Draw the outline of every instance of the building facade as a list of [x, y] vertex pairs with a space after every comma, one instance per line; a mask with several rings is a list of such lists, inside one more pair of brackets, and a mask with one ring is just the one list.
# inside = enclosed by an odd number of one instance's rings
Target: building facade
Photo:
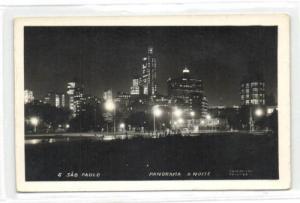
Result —
[[156, 94], [157, 90], [156, 71], [157, 71], [157, 61], [155, 56], [154, 53], [153, 47], [149, 46], [147, 50], [147, 56], [142, 59], [142, 74], [140, 79], [140, 83], [142, 91], [142, 94], [146, 95], [153, 96]]
[[103, 98], [105, 101], [108, 100], [113, 100], [113, 94], [111, 89], [106, 89], [108, 90], [105, 90], [103, 94]]
[[75, 116], [79, 115], [79, 114], [81, 110], [82, 104], [86, 101], [84, 101], [85, 99], [83, 91], [83, 87], [81, 84], [80, 86], [78, 82], [69, 82], [67, 85], [68, 105], [69, 108], [72, 112], [72, 114], [75, 118]]
[[132, 79], [132, 86], [130, 88], [130, 94], [133, 95], [140, 95], [140, 81], [138, 77], [136, 77]]
[[67, 85], [67, 94], [69, 98], [69, 109], [73, 112], [75, 112], [74, 98], [76, 87], [76, 82], [69, 82]]
[[33, 91], [27, 89], [27, 90], [24, 91], [24, 102], [25, 104], [30, 103], [34, 101], [34, 98]]
[[65, 108], [66, 106], [66, 95], [63, 93], [48, 92], [46, 96], [45, 95], [43, 103], [48, 104], [49, 104], [58, 108]]
[[181, 77], [172, 79], [168, 79], [167, 83], [168, 87], [168, 95], [172, 102], [174, 104], [181, 107], [182, 108], [186, 111], [194, 111], [198, 115], [201, 117], [205, 117], [206, 113], [207, 115], [208, 103], [204, 92], [202, 80], [198, 79], [192, 78], [190, 74], [190, 70], [188, 68], [184, 68]]
[[245, 77], [242, 81], [240, 85], [240, 91], [241, 105], [265, 105], [265, 83], [261, 77], [257, 76], [253, 76], [249, 77]]

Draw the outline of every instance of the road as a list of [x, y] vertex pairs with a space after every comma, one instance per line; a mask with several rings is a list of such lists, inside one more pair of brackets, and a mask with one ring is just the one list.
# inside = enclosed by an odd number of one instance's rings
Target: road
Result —
[[[152, 133], [130, 132], [124, 132], [110, 133], [104, 132], [106, 133], [94, 132], [82, 133], [62, 133], [40, 134], [30, 134], [25, 136], [25, 144], [35, 144], [49, 142], [47, 143], [60, 142], [64, 142], [64, 141], [68, 142], [72, 140], [86, 140], [86, 139], [90, 140], [109, 141], [118, 139], [119, 140], [130, 139], [138, 137], [149, 138], [157, 139], [156, 138], [168, 136], [162, 132], [155, 133], [157, 134]], [[201, 131], [188, 133], [182, 133], [181, 136], [191, 136], [212, 135], [225, 135], [223, 136], [230, 135], [248, 135], [250, 134], [254, 136], [269, 134], [267, 131], [251, 131], [253, 132], [245, 131], [234, 131], [230, 130], [226, 131], [206, 130]]]

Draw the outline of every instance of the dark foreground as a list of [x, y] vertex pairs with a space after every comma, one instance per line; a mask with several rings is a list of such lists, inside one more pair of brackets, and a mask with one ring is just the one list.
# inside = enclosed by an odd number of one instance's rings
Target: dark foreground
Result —
[[278, 179], [277, 135], [272, 134], [260, 135], [229, 133], [228, 134], [203, 135], [191, 137], [173, 136], [154, 139], [136, 138], [121, 140], [102, 141], [95, 139], [84, 138], [50, 142], [46, 142], [35, 144], [26, 144], [25, 150], [26, 168], [26, 181], [62, 180], [150, 180], [211, 179]]

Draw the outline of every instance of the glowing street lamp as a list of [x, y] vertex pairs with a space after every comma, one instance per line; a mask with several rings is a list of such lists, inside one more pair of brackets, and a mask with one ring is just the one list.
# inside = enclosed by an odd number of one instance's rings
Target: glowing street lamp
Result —
[[36, 130], [38, 129], [36, 129], [39, 122], [39, 119], [36, 117], [32, 117], [30, 118], [30, 122], [34, 127], [34, 131], [36, 134]]
[[162, 111], [159, 107], [158, 105], [157, 105], [153, 107], [153, 126], [154, 132], [156, 132], [155, 117], [160, 117], [162, 115]]
[[211, 121], [210, 123], [211, 119], [211, 115], [209, 114], [208, 113], [205, 117], [207, 121], [208, 129], [210, 129]]
[[177, 117], [180, 117], [182, 114], [182, 110], [177, 108], [176, 108], [173, 113], [175, 113], [173, 114]]
[[185, 121], [181, 118], [179, 118], [178, 121], [179, 124], [183, 124], [184, 122]]
[[260, 108], [259, 108], [255, 110], [255, 116], [259, 117], [263, 116], [264, 113], [262, 109]]
[[204, 125], [206, 123], [204, 122], [206, 121], [202, 120], [201, 119], [200, 124]]
[[195, 112], [193, 111], [190, 112], [191, 117], [194, 117], [195, 116]]
[[119, 127], [120, 127], [121, 131], [123, 132], [125, 128], [125, 124], [123, 123], [121, 123]]
[[114, 100], [107, 100], [105, 103], [105, 109], [110, 112], [113, 112], [113, 119], [114, 131], [114, 135], [115, 133], [116, 128], [115, 125], [115, 114], [116, 106], [114, 102], [112, 101]]
[[191, 110], [190, 115], [192, 118], [192, 124], [194, 127], [194, 121], [195, 113], [196, 112], [192, 111]]
[[273, 113], [274, 111], [274, 109], [272, 108], [268, 108], [267, 111], [268, 116], [269, 115]]
[[123, 123], [121, 123], [120, 126], [121, 129], [124, 129], [125, 128], [125, 124]]
[[105, 108], [106, 110], [111, 112], [115, 110], [115, 103], [111, 100], [107, 100], [105, 103]]
[[211, 115], [207, 114], [206, 117], [207, 120], [211, 120]]

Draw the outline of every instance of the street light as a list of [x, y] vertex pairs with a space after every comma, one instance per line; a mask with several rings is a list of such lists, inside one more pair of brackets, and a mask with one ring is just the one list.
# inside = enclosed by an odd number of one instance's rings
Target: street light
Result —
[[192, 126], [194, 126], [194, 122], [195, 124], [194, 119], [195, 113], [196, 112], [192, 111], [191, 110], [190, 115], [192, 118]]
[[34, 131], [36, 134], [36, 130], [38, 129], [36, 129], [39, 122], [39, 119], [36, 117], [32, 117], [30, 118], [30, 122], [34, 127]]
[[200, 124], [204, 125], [205, 123], [205, 121], [201, 119]]
[[264, 115], [264, 111], [260, 108], [258, 108], [254, 109], [254, 116], [253, 116], [253, 110], [250, 106], [249, 108], [250, 113], [249, 118], [249, 130], [252, 131], [255, 129], [255, 122], [254, 118], [255, 119], [254, 117], [255, 116], [258, 117], [262, 117]]
[[174, 114], [176, 117], [180, 117], [182, 114], [182, 110], [177, 108], [174, 110]]
[[267, 111], [268, 116], [269, 115], [273, 113], [274, 111], [274, 109], [272, 108], [268, 108]]
[[114, 111], [115, 109], [115, 102], [114, 104], [113, 100], [107, 100], [105, 103], [105, 109], [108, 111]]
[[211, 119], [211, 115], [209, 114], [207, 114], [206, 117], [208, 128], [209, 129], [210, 129], [211, 121], [210, 123]]
[[121, 129], [124, 129], [125, 128], [125, 124], [123, 123], [121, 123], [120, 126]]
[[262, 109], [260, 108], [259, 108], [255, 110], [255, 116], [259, 117], [263, 116], [264, 113]]
[[121, 131], [123, 132], [125, 128], [125, 124], [123, 123], [121, 123], [119, 127], [120, 127]]
[[156, 132], [155, 119], [155, 117], [160, 117], [162, 113], [162, 111], [159, 107], [158, 105], [157, 105], [153, 107], [153, 126], [154, 132]]
[[181, 113], [183, 113], [181, 109], [179, 109], [176, 107], [174, 107], [174, 109], [171, 113], [171, 125], [173, 128], [173, 124], [175, 128], [175, 124], [176, 125], [174, 120], [173, 115], [178, 118], [183, 114]]
[[105, 103], [105, 109], [110, 112], [113, 112], [113, 119], [114, 131], [114, 135], [115, 133], [115, 113], [116, 107], [114, 102], [112, 101], [114, 100], [107, 100]]
[[211, 120], [211, 115], [207, 114], [206, 117], [207, 120]]
[[179, 124], [183, 124], [184, 122], [185, 121], [181, 118], [179, 118], [178, 121]]

